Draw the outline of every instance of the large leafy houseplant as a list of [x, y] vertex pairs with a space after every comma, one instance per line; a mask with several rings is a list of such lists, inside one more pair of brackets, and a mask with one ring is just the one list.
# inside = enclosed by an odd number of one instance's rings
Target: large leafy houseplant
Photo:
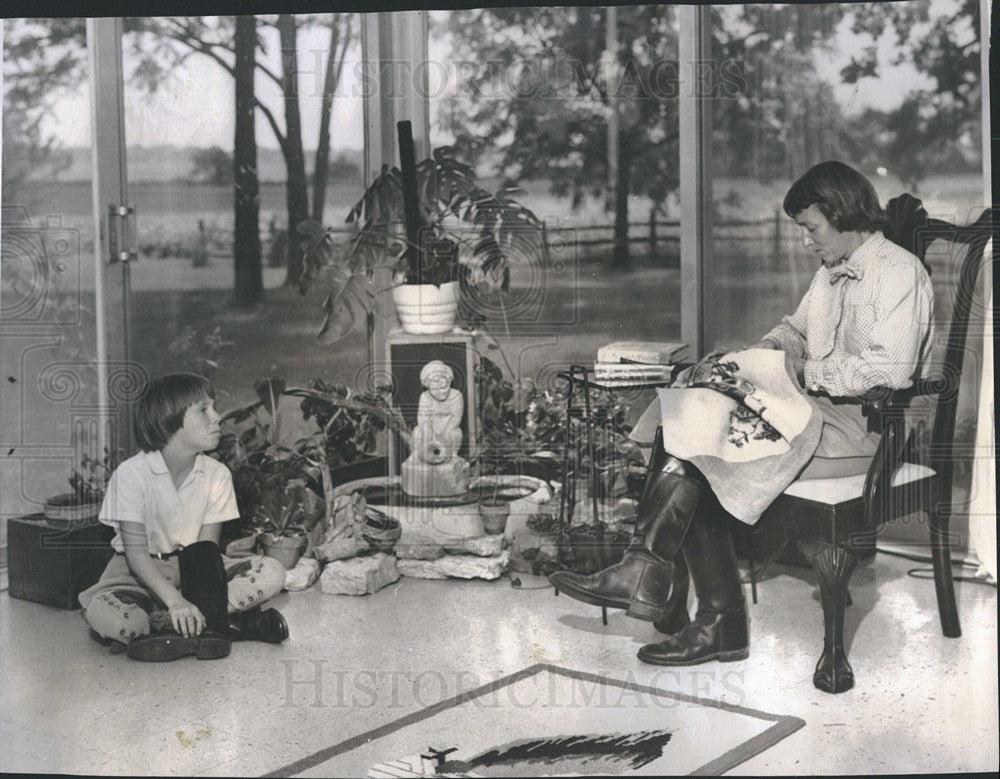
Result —
[[[377, 431], [389, 427], [409, 442], [409, 432], [401, 415], [380, 397], [360, 394], [316, 380], [307, 387], [289, 387], [283, 379], [272, 378], [254, 383], [258, 401], [229, 412], [222, 419], [225, 429], [218, 448], [218, 457], [232, 471], [242, 528], [246, 532], [292, 536], [303, 534], [322, 536], [323, 523], [330, 514], [333, 486], [330, 470], [374, 451]], [[301, 399], [300, 408], [304, 419], [315, 419], [317, 431], [288, 445], [278, 434], [277, 411], [282, 396]]]
[[542, 252], [542, 224], [532, 211], [511, 198], [516, 188], [504, 188], [491, 193], [479, 185], [474, 169], [456, 159], [452, 146], [435, 149], [431, 156], [415, 165], [419, 208], [419, 243], [409, 240], [402, 226], [404, 218], [403, 178], [399, 168], [385, 166], [349, 212], [346, 222], [356, 228], [346, 248], [337, 244], [337, 232], [309, 219], [296, 228], [303, 237], [303, 270], [299, 282], [300, 293], [309, 290], [323, 268], [332, 267], [333, 289], [323, 305], [325, 315], [319, 338], [334, 343], [353, 329], [375, 305], [374, 271], [382, 267], [392, 272], [393, 285], [408, 284], [440, 285], [459, 280], [464, 291], [494, 289], [506, 292], [509, 287], [509, 259], [514, 252]]

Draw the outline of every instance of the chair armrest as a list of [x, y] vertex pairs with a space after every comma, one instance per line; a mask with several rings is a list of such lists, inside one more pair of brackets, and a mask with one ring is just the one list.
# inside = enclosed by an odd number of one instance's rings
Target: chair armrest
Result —
[[886, 402], [893, 404], [919, 396], [934, 395], [941, 391], [941, 379], [936, 377], [931, 379], [916, 379], [910, 387], [899, 389], [882, 386], [878, 386], [873, 388], [859, 397], [863, 404], [875, 407], [885, 406]]
[[906, 408], [911, 400], [916, 397], [937, 395], [941, 390], [941, 379], [918, 379], [910, 387], [899, 389], [882, 386], [873, 388], [859, 397], [862, 405], [862, 414], [869, 419], [869, 431], [882, 433], [884, 425], [884, 417], [887, 413], [899, 411]]

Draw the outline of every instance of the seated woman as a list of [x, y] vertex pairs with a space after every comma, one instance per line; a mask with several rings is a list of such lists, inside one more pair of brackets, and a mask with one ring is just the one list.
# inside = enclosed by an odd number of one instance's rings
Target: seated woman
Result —
[[[784, 211], [802, 228], [804, 245], [815, 252], [821, 264], [797, 310], [753, 346], [783, 350], [789, 356], [797, 376], [823, 417], [818, 446], [799, 479], [864, 474], [877, 448], [878, 436], [869, 433], [857, 397], [878, 386], [905, 388], [926, 368], [933, 337], [933, 297], [929, 277], [919, 259], [883, 236], [884, 215], [872, 184], [852, 167], [833, 161], [816, 165], [791, 186], [783, 202]], [[743, 659], [748, 655], [749, 643], [746, 609], [726, 514], [704, 476], [690, 463], [663, 452], [654, 452], [650, 479], [639, 505], [635, 535], [622, 561], [588, 577], [560, 571], [549, 577], [556, 588], [570, 596], [597, 605], [627, 609], [631, 616], [653, 621], [669, 636], [664, 641], [642, 647], [637, 656], [646, 663], [671, 666]], [[692, 622], [686, 609], [686, 576], [678, 551], [690, 572], [699, 604]], [[659, 407], [655, 403], [636, 426], [654, 430], [659, 420]]]

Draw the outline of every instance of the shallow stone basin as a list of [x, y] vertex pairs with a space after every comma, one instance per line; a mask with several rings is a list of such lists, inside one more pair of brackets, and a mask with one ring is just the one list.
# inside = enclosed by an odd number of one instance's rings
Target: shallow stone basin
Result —
[[527, 476], [485, 476], [472, 479], [468, 493], [462, 496], [443, 498], [421, 498], [406, 495], [401, 489], [399, 477], [388, 478], [380, 477], [351, 481], [334, 489], [334, 496], [361, 492], [369, 505], [395, 518], [400, 522], [402, 534], [396, 545], [397, 551], [423, 545], [441, 545], [467, 538], [483, 536], [485, 532], [478, 507], [479, 500], [486, 497], [510, 501], [511, 512], [505, 533], [509, 538], [513, 529], [524, 524], [529, 516], [538, 512], [540, 504], [550, 500], [552, 496], [549, 485], [542, 480]]

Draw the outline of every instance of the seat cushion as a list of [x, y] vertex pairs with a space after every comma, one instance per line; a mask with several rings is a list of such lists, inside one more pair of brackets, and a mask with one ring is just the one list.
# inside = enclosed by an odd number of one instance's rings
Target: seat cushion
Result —
[[[866, 473], [851, 476], [832, 478], [801, 480], [794, 482], [785, 490], [783, 494], [828, 504], [836, 504], [861, 497], [864, 489]], [[893, 486], [896, 487], [935, 475], [935, 471], [928, 467], [911, 463], [903, 463], [893, 479]]]

